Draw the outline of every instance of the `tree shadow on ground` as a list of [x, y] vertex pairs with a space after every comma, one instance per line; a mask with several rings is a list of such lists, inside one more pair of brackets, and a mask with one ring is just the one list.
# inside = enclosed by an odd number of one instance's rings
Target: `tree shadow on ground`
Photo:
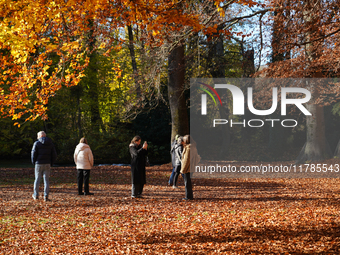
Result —
[[[214, 247], [210, 249], [209, 245], [204, 245], [204, 251], [208, 253], [211, 252], [216, 252], [216, 243], [221, 245], [219, 252], [239, 252], [242, 247], [243, 252], [247, 251], [254, 255], [259, 252], [262, 254], [266, 253], [295, 254], [304, 254], [309, 253], [305, 246], [314, 247], [313, 252], [320, 254], [339, 254], [340, 248], [340, 243], [326, 240], [338, 240], [340, 236], [340, 222], [332, 222], [324, 226], [305, 226], [303, 227], [287, 226], [248, 227], [236, 232], [227, 224], [223, 230], [209, 229], [205, 232], [192, 231], [183, 229], [183, 233], [166, 233], [158, 232], [155, 234], [141, 235], [137, 236], [137, 241], [147, 245], [149, 244], [168, 243], [173, 243], [178, 244], [173, 246], [171, 250], [180, 252], [183, 248], [181, 244], [186, 244], [187, 247], [195, 246], [200, 247], [204, 244], [215, 243]], [[317, 241], [320, 241], [318, 249], [315, 246]], [[327, 248], [320, 244], [327, 243]], [[301, 245], [301, 240], [303, 240], [304, 246]]]

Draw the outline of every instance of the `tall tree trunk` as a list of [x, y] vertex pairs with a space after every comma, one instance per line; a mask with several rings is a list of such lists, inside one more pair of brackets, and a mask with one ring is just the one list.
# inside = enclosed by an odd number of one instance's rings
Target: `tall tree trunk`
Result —
[[[207, 60], [209, 71], [211, 74], [213, 78], [224, 78], [225, 76], [225, 64], [224, 52], [223, 37], [222, 35], [214, 34], [214, 35], [210, 37], [209, 44], [208, 60]], [[223, 29], [221, 25], [220, 27], [217, 28], [218, 30]]]
[[78, 127], [79, 137], [82, 137], [83, 135], [82, 127], [81, 118], [81, 113], [80, 100], [80, 96], [78, 93], [77, 98], [77, 105], [78, 109], [77, 116], [77, 123]]
[[[318, 97], [317, 93], [317, 89], [313, 83], [308, 87], [312, 93], [314, 92], [312, 100], [311, 104], [307, 104], [307, 108], [313, 116], [306, 116], [307, 140], [298, 157], [295, 163], [300, 163], [317, 161], [326, 159], [331, 157], [332, 153], [329, 145], [326, 139], [325, 132], [324, 111], [323, 106], [314, 104], [313, 99]], [[320, 4], [318, 0], [305, 0], [305, 23], [307, 28], [310, 24], [314, 24], [317, 18], [313, 10]], [[306, 56], [311, 63], [315, 58], [317, 54], [317, 47], [312, 43], [308, 43], [305, 48]], [[307, 41], [312, 41], [311, 34], [316, 31], [317, 27], [311, 25], [312, 29], [305, 34]], [[310, 76], [314, 78], [319, 78], [323, 76], [319, 69], [317, 70], [310, 75]]]
[[79, 85], [70, 88], [71, 94], [73, 96], [76, 98], [77, 111], [75, 113], [74, 125], [75, 127], [78, 131], [78, 136], [81, 137], [83, 136], [82, 121], [82, 113], [81, 100], [83, 93], [83, 88], [81, 83], [77, 84]]
[[189, 126], [187, 108], [184, 95], [185, 72], [184, 49], [184, 45], [179, 45], [170, 52], [168, 60], [168, 94], [171, 113], [172, 125], [171, 140], [172, 142], [177, 134], [184, 135], [189, 134]]
[[[279, 29], [280, 25], [280, 22], [277, 17], [278, 15], [277, 11], [274, 11], [274, 17], [272, 31], [272, 39], [271, 43], [272, 47], [271, 61], [273, 62], [286, 60], [291, 58], [291, 52], [287, 45], [282, 45], [282, 43], [286, 42], [289, 38], [290, 37], [289, 33], [285, 33], [285, 31], [281, 29], [282, 30]], [[283, 16], [287, 21], [291, 19], [291, 13], [289, 8], [290, 6], [290, 0], [281, 0], [281, 1], [277, 3], [277, 7], [283, 6], [285, 9], [284, 15]], [[280, 48], [282, 50], [277, 50]]]
[[298, 157], [295, 163], [300, 163], [318, 161], [326, 159], [331, 157], [332, 153], [329, 145], [326, 139], [325, 134], [324, 111], [323, 107], [315, 104], [307, 104], [307, 109], [311, 112], [312, 116], [306, 116], [307, 136], [307, 140]]
[[253, 49], [242, 52], [243, 61], [242, 62], [243, 73], [243, 77], [248, 78], [252, 77], [255, 72], [255, 62], [254, 53], [254, 49]]
[[139, 80], [139, 78], [137, 66], [135, 54], [134, 44], [134, 40], [132, 27], [130, 24], [128, 27], [129, 45], [130, 55], [132, 64], [134, 81], [135, 81], [135, 85], [137, 97], [139, 98], [141, 94], [141, 90]]
[[[286, 50], [283, 52], [279, 52], [278, 48], [282, 48], [281, 43], [287, 41], [289, 35], [284, 33], [284, 31], [280, 30], [278, 27], [280, 24], [277, 17], [278, 15], [277, 11], [274, 11], [274, 18], [272, 28], [272, 39], [271, 43], [272, 49], [271, 62], [282, 61], [286, 60], [290, 58], [290, 50]], [[273, 155], [277, 157], [281, 156], [284, 150], [285, 141], [284, 136], [285, 138], [285, 128], [279, 125], [274, 126], [276, 127], [269, 127], [269, 134], [268, 151]], [[283, 0], [279, 3], [277, 3], [277, 7], [283, 6], [288, 7], [290, 6], [290, 0]], [[284, 17], [288, 20], [291, 18], [289, 8], [286, 8], [286, 12]], [[271, 116], [272, 119], [280, 119], [281, 115], [277, 113], [273, 113]]]
[[[286, 139], [287, 135], [286, 129], [280, 125], [276, 125], [273, 127], [269, 127], [268, 138], [268, 151], [273, 157], [278, 158], [283, 155], [281, 154], [284, 152]], [[278, 113], [273, 113], [270, 117], [270, 119], [280, 119], [281, 115], [277, 114]]]
[[[209, 45], [209, 51], [208, 60], [209, 70], [213, 78], [225, 78], [225, 71], [226, 73], [225, 66], [226, 66], [224, 52], [223, 36], [221, 35], [215, 34], [213, 38], [211, 38]], [[219, 153], [221, 157], [223, 155], [228, 155], [229, 150], [230, 146], [230, 125], [223, 125], [222, 129], [223, 129], [221, 140], [221, 148]], [[227, 105], [227, 107], [219, 106], [219, 112], [221, 119], [225, 119], [229, 120], [229, 109]], [[218, 27], [218, 31], [222, 29], [222, 27]]]
[[[243, 75], [242, 73], [243, 78], [251, 78], [252, 76], [255, 72], [255, 66], [254, 51], [253, 49], [245, 51], [244, 47], [244, 43], [242, 41], [241, 45], [242, 61], [242, 67]], [[242, 140], [245, 144], [249, 142], [256, 131], [257, 130], [246, 125], [247, 126], [243, 127], [241, 131], [242, 135]], [[254, 80], [252, 79], [246, 79], [243, 87], [241, 88], [244, 94], [245, 95], [246, 95], [248, 87], [252, 87], [255, 91], [255, 87]], [[247, 120], [251, 119], [255, 116], [249, 111], [245, 111], [244, 118]], [[245, 100], [244, 103], [244, 110], [248, 108], [247, 104], [247, 100]]]
[[96, 38], [94, 34], [94, 23], [92, 19], [88, 21], [90, 29], [88, 37], [88, 42], [90, 54], [89, 57], [89, 64], [86, 71], [86, 81], [88, 88], [88, 92], [91, 116], [91, 122], [92, 126], [95, 130], [99, 131], [102, 124], [102, 120], [100, 115], [99, 104], [99, 93], [98, 88], [99, 84], [98, 69], [98, 62], [97, 64], [98, 59], [96, 49], [95, 51]]

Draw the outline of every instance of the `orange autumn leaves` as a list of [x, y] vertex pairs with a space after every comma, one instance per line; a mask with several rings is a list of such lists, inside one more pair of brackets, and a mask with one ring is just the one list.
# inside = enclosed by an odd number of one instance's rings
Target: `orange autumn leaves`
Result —
[[[158, 47], [166, 40], [170, 40], [168, 34], [174, 31], [180, 32], [184, 26], [194, 32], [216, 33], [217, 29], [216, 24], [203, 24], [200, 15], [197, 11], [192, 11], [198, 3], [183, 1], [158, 0], [148, 1], [144, 0], [122, 1], [93, 0], [89, 1], [72, 0], [66, 1], [60, 0], [48, 1], [44, 0], [30, 1], [26, 0], [16, 1], [0, 0], [0, 116], [10, 117], [14, 119], [34, 120], [39, 117], [46, 120], [49, 100], [63, 86], [74, 86], [78, 84], [83, 76], [89, 60], [88, 56], [97, 49], [101, 55], [108, 51], [118, 50], [124, 39], [124, 32], [117, 33], [129, 25], [135, 25], [145, 32], [143, 38], [145, 45], [153, 44]], [[223, 1], [206, 1], [216, 8], [218, 14], [223, 15]], [[232, 2], [253, 6], [257, 2], [241, 0]], [[98, 41], [93, 47], [89, 47], [89, 34]], [[120, 71], [116, 67], [118, 76]]]
[[46, 203], [42, 200], [33, 200], [31, 195], [35, 169], [0, 169], [0, 254], [57, 254], [82, 254], [86, 253], [117, 254], [339, 254], [340, 249], [339, 234], [340, 188], [337, 179], [306, 179], [270, 179], [266, 178], [230, 179], [193, 179], [195, 199], [189, 202], [183, 201], [184, 191], [183, 178], [179, 178], [179, 190], [166, 185], [171, 171], [171, 165], [147, 167], [147, 182], [144, 192], [144, 199], [130, 199], [131, 179], [129, 167], [107, 166], [96, 166], [91, 172], [90, 186], [95, 196], [77, 196], [76, 174], [74, 167], [58, 167], [52, 169], [51, 182], [51, 201]]

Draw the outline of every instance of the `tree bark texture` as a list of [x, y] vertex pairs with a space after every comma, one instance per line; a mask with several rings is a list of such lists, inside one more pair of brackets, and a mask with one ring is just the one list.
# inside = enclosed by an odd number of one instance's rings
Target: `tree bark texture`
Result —
[[317, 105], [313, 104], [308, 104], [307, 108], [312, 114], [312, 116], [306, 116], [307, 136], [307, 140], [300, 153], [295, 163], [301, 163], [317, 161], [323, 160], [331, 157], [332, 153], [329, 145], [326, 139], [325, 133], [324, 110], [322, 106]]
[[[225, 78], [225, 66], [226, 66], [224, 54], [223, 36], [218, 34], [218, 38], [212, 39], [209, 45], [209, 53], [208, 57], [209, 67], [210, 72], [213, 78]], [[230, 147], [230, 129], [229, 125], [224, 125], [223, 128], [222, 137], [221, 135], [222, 145], [219, 154], [220, 156], [224, 155], [228, 155]], [[220, 106], [219, 111], [221, 119], [229, 119], [229, 108]]]
[[187, 108], [185, 99], [184, 95], [185, 73], [184, 46], [184, 45], [179, 45], [170, 52], [168, 60], [168, 92], [169, 102], [171, 113], [172, 124], [171, 141], [173, 141], [177, 133], [178, 134], [183, 136], [189, 133], [189, 125]]
[[[306, 126], [307, 140], [298, 157], [295, 163], [300, 163], [318, 161], [326, 159], [331, 157], [332, 155], [330, 147], [326, 139], [325, 133], [325, 129], [324, 112], [323, 106], [314, 104], [313, 105], [313, 101], [309, 104], [307, 104], [307, 108], [312, 115], [313, 116], [306, 116]], [[313, 8], [318, 8], [319, 2], [318, 0], [305, 0], [304, 21], [307, 28], [309, 25], [315, 23], [316, 16]], [[317, 47], [312, 43], [310, 43], [305, 46], [305, 53], [307, 58], [311, 62], [317, 57], [318, 51]], [[314, 26], [310, 26], [311, 28], [304, 34], [308, 41], [311, 41], [311, 35], [317, 28]], [[308, 89], [312, 92], [314, 98], [317, 98], [318, 95], [316, 85], [313, 85], [313, 80], [311, 84]], [[318, 78], [322, 77], [322, 73], [318, 71], [313, 72], [309, 75], [313, 78]]]
[[134, 41], [132, 26], [130, 24], [128, 27], [129, 44], [129, 48], [131, 60], [133, 71], [133, 76], [134, 78], [136, 91], [137, 97], [140, 97], [141, 93], [141, 88], [140, 88], [138, 71], [137, 66], [135, 54]]
[[98, 69], [98, 65], [97, 61], [98, 61], [97, 53], [94, 49], [96, 42], [96, 38], [94, 34], [93, 35], [94, 30], [93, 28], [94, 24], [93, 20], [89, 20], [89, 25], [90, 29], [88, 37], [89, 50], [90, 52], [89, 59], [89, 64], [86, 71], [86, 79], [85, 79], [88, 89], [88, 95], [90, 99], [90, 103], [91, 121], [92, 125], [95, 130], [99, 131], [100, 127], [102, 124], [102, 120], [100, 115], [99, 104], [99, 95], [98, 88], [99, 84]]

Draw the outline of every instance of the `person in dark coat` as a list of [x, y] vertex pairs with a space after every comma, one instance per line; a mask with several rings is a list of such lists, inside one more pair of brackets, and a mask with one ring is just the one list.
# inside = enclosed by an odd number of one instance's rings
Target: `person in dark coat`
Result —
[[132, 192], [131, 197], [134, 198], [141, 198], [142, 196], [143, 188], [146, 183], [146, 174], [145, 170], [147, 151], [148, 153], [147, 148], [148, 146], [146, 140], [143, 145], [142, 147], [141, 142], [141, 137], [139, 136], [135, 136], [132, 140], [129, 146], [129, 150], [131, 155], [131, 172], [132, 188]]
[[42, 177], [44, 181], [44, 200], [46, 201], [50, 199], [48, 198], [49, 192], [49, 183], [50, 169], [56, 160], [57, 156], [56, 150], [54, 145], [52, 141], [49, 137], [46, 137], [46, 133], [44, 131], [40, 131], [37, 135], [38, 140], [34, 143], [32, 148], [31, 155], [31, 160], [35, 167], [35, 175], [34, 188], [34, 192], [32, 196], [34, 200], [38, 199], [39, 191], [39, 187]]

